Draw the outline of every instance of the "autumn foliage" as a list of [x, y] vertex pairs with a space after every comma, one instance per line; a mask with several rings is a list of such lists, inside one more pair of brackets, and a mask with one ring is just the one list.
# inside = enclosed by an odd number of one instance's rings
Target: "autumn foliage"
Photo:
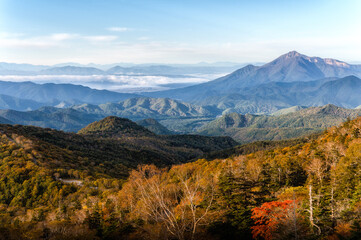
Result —
[[[84, 139], [74, 134], [79, 146], [69, 144], [64, 137], [62, 141], [55, 135], [38, 130], [33, 135], [49, 139], [59, 145], [46, 144], [35, 138], [23, 136], [28, 129], [18, 126], [19, 133], [10, 134], [6, 128], [0, 136], [0, 239], [128, 239], [160, 239], [165, 240], [212, 239], [270, 239], [274, 240], [303, 239], [313, 240], [317, 239], [348, 240], [360, 239], [361, 228], [361, 122], [360, 118], [330, 129], [316, 139], [311, 139], [291, 146], [271, 148], [267, 150], [252, 150], [251, 145], [246, 153], [228, 158], [209, 161], [202, 159], [183, 164], [168, 166], [157, 166], [149, 164], [126, 168], [114, 165], [122, 155], [102, 156], [98, 154], [83, 155], [80, 146]], [[144, 160], [149, 158], [146, 152], [140, 152]], [[75, 179], [82, 184], [77, 185], [67, 180]], [[131, 159], [135, 156], [128, 152]], [[135, 158], [133, 164], [139, 163]]]
[[263, 204], [259, 207], [253, 209], [252, 214], [252, 219], [254, 220], [255, 226], [252, 227], [252, 234], [255, 239], [263, 238], [267, 240], [271, 240], [273, 234], [277, 229], [278, 225], [287, 217], [287, 214], [295, 203], [291, 200], [286, 200], [281, 202], [277, 201], [267, 202]]

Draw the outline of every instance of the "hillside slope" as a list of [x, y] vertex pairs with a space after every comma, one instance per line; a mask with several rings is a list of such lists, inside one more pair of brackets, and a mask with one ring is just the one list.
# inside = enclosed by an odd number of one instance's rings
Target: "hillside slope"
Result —
[[[54, 159], [56, 166], [61, 167], [63, 159], [68, 159], [74, 168], [85, 170], [91, 166], [93, 174], [101, 173], [110, 176], [122, 176], [126, 175], [129, 168], [133, 168], [142, 163], [152, 163], [161, 166], [189, 161], [200, 156], [206, 152], [224, 149], [232, 147], [236, 145], [235, 141], [228, 137], [208, 137], [192, 135], [159, 136], [129, 120], [116, 117], [109, 117], [91, 124], [79, 131], [79, 134], [63, 132], [46, 128], [47, 129], [37, 127], [17, 125], [0, 125], [0, 131], [8, 141], [13, 142], [15, 137], [23, 138], [25, 142], [32, 142], [29, 146], [30, 151], [34, 149], [41, 154], [50, 154], [48, 159]], [[21, 148], [23, 143], [19, 143]]]
[[144, 119], [136, 122], [137, 124], [146, 128], [152, 132], [157, 134], [160, 135], [168, 135], [175, 134], [175, 133], [169, 130], [164, 126], [154, 119], [148, 118], [149, 119]]
[[[92, 136], [93, 130], [85, 135], [71, 134], [32, 127], [0, 125], [0, 147], [1, 151], [0, 166], [0, 237], [6, 239], [66, 239], [142, 239], [162, 236], [166, 239], [245, 239], [264, 238], [265, 234], [277, 239], [359, 239], [361, 219], [360, 215], [361, 193], [361, 117], [354, 120], [348, 120], [339, 126], [330, 128], [317, 136], [297, 140], [278, 142], [260, 142], [238, 147], [230, 158], [208, 161], [204, 159], [164, 168], [157, 167], [152, 164], [140, 166], [132, 171], [126, 181], [121, 180], [125, 176], [118, 173], [123, 169], [116, 161], [122, 155], [112, 149], [126, 148], [137, 131], [127, 136], [126, 141], [121, 142], [122, 131], [113, 124], [119, 122], [125, 124], [125, 119], [106, 118], [103, 125], [98, 124], [97, 141]], [[102, 128], [106, 136], [108, 130], [113, 129], [117, 134], [110, 138], [101, 136]], [[142, 157], [131, 149], [124, 156]], [[177, 229], [178, 224], [195, 227]], [[144, 163], [142, 159], [134, 158], [135, 163]], [[202, 224], [194, 225], [194, 219]], [[329, 106], [328, 112], [336, 110]], [[166, 219], [167, 214], [175, 217]], [[137, 147], [145, 155], [144, 149]], [[174, 228], [180, 236], [173, 233]]]
[[202, 127], [197, 133], [210, 136], [229, 136], [242, 143], [260, 140], [278, 140], [298, 137], [321, 131], [329, 127], [337, 125], [345, 121], [349, 118], [352, 119], [361, 116], [361, 110], [357, 109], [345, 109], [330, 104], [322, 107], [312, 107], [289, 113], [274, 116], [260, 115], [253, 115], [249, 114], [243, 115], [236, 113], [227, 114], [217, 119]]
[[110, 103], [95, 105], [86, 104], [73, 106], [72, 108], [79, 111], [92, 114], [111, 115], [128, 118], [134, 119], [153, 118], [166, 118], [172, 117], [176, 118], [189, 117], [198, 117], [213, 116], [217, 115], [218, 111], [211, 111], [214, 109], [210, 109], [190, 104], [167, 98], [142, 98], [133, 98], [122, 101], [115, 103]]
[[94, 121], [100, 120], [103, 116], [96, 115], [83, 113], [72, 109], [62, 109], [51, 107], [44, 107], [34, 111], [26, 111], [26, 112], [11, 110], [0, 110], [0, 116], [7, 119], [15, 124], [28, 125], [41, 127], [46, 128], [51, 128], [64, 131], [75, 132]]
[[29, 125], [52, 128], [60, 130], [76, 132], [90, 123], [101, 119], [107, 116], [115, 116], [137, 120], [141, 120], [149, 118], [161, 119], [165, 119], [169, 120], [171, 125], [175, 121], [189, 120], [201, 118], [210, 118], [215, 117], [218, 112], [211, 108], [205, 108], [190, 104], [177, 101], [170, 99], [142, 98], [132, 98], [127, 100], [114, 103], [109, 103], [97, 105], [87, 104], [77, 105], [67, 108], [45, 107], [36, 110], [30, 111], [0, 110], [0, 116], [8, 119], [16, 124]]
[[0, 94], [0, 109], [9, 109], [23, 111], [33, 110], [37, 109], [46, 105], [46, 104], [38, 102], [31, 100], [24, 99], [10, 96], [2, 94]]

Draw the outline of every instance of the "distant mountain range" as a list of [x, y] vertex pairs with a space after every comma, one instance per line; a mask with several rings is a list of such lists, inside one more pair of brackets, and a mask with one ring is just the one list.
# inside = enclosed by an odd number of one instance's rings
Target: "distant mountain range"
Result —
[[80, 129], [89, 124], [104, 117], [102, 116], [83, 113], [72, 109], [62, 109], [51, 107], [44, 107], [37, 110], [24, 112], [20, 111], [12, 110], [0, 110], [0, 116], [8, 121], [16, 124], [38, 126], [38, 127], [49, 128], [73, 132], [76, 132]]
[[[76, 121], [60, 120], [68, 124], [51, 124], [50, 127], [72, 131], [89, 122], [83, 120], [88, 116], [92, 120], [111, 115], [128, 118], [136, 121], [148, 118], [152, 118], [158, 121], [172, 131], [183, 132], [193, 132], [206, 123], [223, 114], [235, 112], [243, 114], [272, 114], [280, 110], [296, 106], [310, 107], [332, 104], [345, 108], [355, 108], [361, 106], [361, 65], [352, 65], [338, 60], [309, 57], [293, 51], [281, 56], [269, 63], [259, 66], [248, 65], [228, 75], [206, 83], [165, 91], [149, 93], [133, 94], [119, 93], [110, 91], [93, 89], [79, 85], [67, 84], [38, 84], [30, 82], [12, 82], [0, 81], [0, 109], [7, 109], [31, 112], [18, 114], [8, 112], [11, 116], [28, 114], [32, 116], [22, 120], [21, 124], [35, 124], [39, 118], [34, 119], [32, 115], [45, 114], [52, 119], [54, 114], [66, 115], [68, 112], [56, 109], [50, 113], [38, 108], [48, 106], [62, 108], [67, 108], [77, 111]], [[93, 67], [75, 66], [61, 66], [50, 68], [39, 66], [33, 68], [29, 65], [0, 64], [0, 69], [19, 71], [32, 69], [45, 74], [73, 74], [77, 75], [100, 74], [108, 72], [112, 74], [148, 74], [152, 73], [161, 74], [187, 74], [187, 70], [182, 66], [144, 65], [121, 67], [115, 66], [107, 70], [101, 70]], [[194, 65], [192, 70], [208, 67]]]
[[[77, 105], [67, 108], [45, 107], [31, 111], [18, 111], [10, 109], [4, 110], [0, 110], [0, 116], [8, 120], [17, 124], [38, 126], [52, 128], [67, 131], [77, 131], [90, 123], [108, 116], [115, 116], [137, 120], [141, 120], [149, 118], [166, 119], [177, 121], [181, 119], [195, 119], [207, 117], [212, 118], [216, 116], [211, 110], [201, 107], [169, 99], [143, 98], [133, 98], [127, 100], [114, 103], [109, 103], [97, 105], [85, 104]], [[149, 120], [142, 123], [156, 132], [162, 134], [170, 134], [159, 126], [149, 126], [157, 124]]]
[[347, 108], [354, 108], [360, 105], [361, 101], [361, 79], [354, 76], [350, 76], [342, 78], [329, 78], [306, 82], [272, 82], [267, 84], [263, 84], [253, 87], [244, 88], [241, 93], [232, 93], [225, 95], [212, 96], [189, 102], [202, 106], [212, 106], [224, 111], [224, 113], [231, 112], [259, 114], [270, 114], [283, 108], [288, 108], [294, 106], [322, 106], [326, 104], [333, 104]]
[[[24, 110], [28, 110], [37, 109], [41, 107], [45, 106], [50, 103], [42, 103], [27, 99], [24, 99], [6, 95], [2, 94], [0, 94], [0, 109], [5, 109]], [[53, 102], [53, 104], [58, 104], [54, 102]]]
[[110, 75], [119, 74], [130, 75], [134, 74], [143, 75], [172, 75], [195, 74], [210, 74], [231, 72], [246, 64], [232, 63], [219, 63], [209, 64], [205, 63], [195, 64], [178, 64], [174, 65], [170, 64], [169, 65], [161, 64], [123, 64], [119, 65], [115, 64], [105, 65], [98, 65], [94, 64], [84, 65], [75, 63], [59, 64], [53, 66], [22, 64], [2, 63], [0, 63], [0, 75]]
[[280, 140], [298, 137], [321, 131], [329, 127], [337, 125], [349, 119], [353, 119], [361, 115], [361, 109], [346, 109], [338, 107], [334, 105], [329, 104], [321, 107], [299, 108], [288, 109], [289, 111], [280, 112], [275, 115], [277, 116], [257, 115], [232, 113], [224, 115], [209, 123], [202, 127], [197, 133], [209, 136], [230, 136], [236, 140], [243, 143], [251, 142], [259, 140]]
[[90, 67], [83, 67], [69, 66], [66, 66], [62, 67], [57, 67], [45, 69], [38, 72], [35, 74], [44, 75], [102, 75], [106, 73], [102, 70], [96, 68]]
[[280, 109], [297, 105], [312, 106], [318, 106], [330, 103], [336, 104], [340, 106], [353, 108], [361, 104], [360, 92], [361, 80], [357, 77], [361, 77], [361, 65], [353, 65], [333, 59], [324, 59], [316, 57], [309, 57], [293, 51], [281, 56], [273, 61], [262, 66], [257, 66], [249, 65], [221, 78], [205, 83], [177, 89], [165, 91], [148, 93], [143, 93], [149, 96], [156, 97], [171, 97], [183, 101], [204, 106], [209, 105], [222, 109], [227, 112], [252, 113], [271, 113]]
[[99, 90], [93, 89], [79, 85], [67, 84], [56, 84], [50, 83], [42, 84], [38, 84], [31, 82], [14, 82], [0, 81], [0, 105], [0, 109], [33, 110], [43, 106], [55, 106], [64, 107], [76, 104], [87, 103], [97, 104], [124, 100], [130, 98], [139, 97], [139, 95], [133, 94], [112, 92], [105, 90]]
[[156, 118], [156, 119], [169, 118], [198, 117], [209, 117], [218, 115], [217, 109], [202, 107], [178, 101], [168, 98], [153, 98], [141, 97], [139, 98], [133, 98], [125, 100], [120, 102], [114, 103], [109, 103], [97, 105], [86, 104], [73, 106], [72, 109], [82, 112], [90, 114], [98, 114], [107, 116], [112, 115], [133, 119]]
[[[12, 110], [0, 110], [0, 123], [7, 123], [38, 126], [46, 128], [52, 128], [67, 131], [76, 132], [92, 122], [100, 120], [107, 116], [113, 115], [130, 118], [133, 120], [137, 120], [137, 124], [144, 127], [154, 133], [161, 135], [166, 135], [187, 133], [204, 135], [209, 136], [229, 136], [242, 143], [250, 142], [258, 140], [277, 140], [293, 138], [321, 131], [328, 127], [336, 125], [350, 118], [354, 118], [361, 115], [361, 109], [346, 109], [329, 104], [321, 107], [312, 107], [308, 108], [300, 107], [294, 107], [277, 112], [273, 115], [260, 115], [229, 113], [217, 118], [209, 116], [203, 115], [203, 112], [191, 105], [187, 105], [183, 103], [168, 99], [136, 98], [113, 104], [95, 105], [83, 105], [62, 109], [51, 107], [44, 107], [37, 110], [24, 112]], [[149, 119], [151, 116], [160, 118], [158, 119]]]

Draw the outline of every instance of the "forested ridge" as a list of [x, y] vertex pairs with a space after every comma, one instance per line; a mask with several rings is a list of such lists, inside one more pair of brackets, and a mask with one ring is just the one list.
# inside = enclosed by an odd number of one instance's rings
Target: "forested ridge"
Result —
[[[234, 148], [231, 152], [218, 155], [228, 157], [211, 160], [201, 159], [195, 161], [171, 166], [172, 162], [158, 162], [149, 165], [143, 160], [130, 165], [125, 161], [115, 165], [109, 160], [102, 162], [98, 152], [99, 142], [125, 144], [121, 135], [107, 134], [99, 138], [99, 132], [92, 136], [88, 130], [80, 134], [70, 134], [48, 129], [19, 126], [1, 125], [0, 190], [0, 239], [335, 239], [358, 239], [361, 232], [361, 117], [326, 130], [323, 134], [291, 142], [265, 143], [256, 143]], [[85, 155], [85, 148], [93, 149]], [[201, 137], [192, 141], [204, 141]], [[117, 171], [125, 173], [117, 175]], [[88, 145], [81, 146], [85, 141]]]

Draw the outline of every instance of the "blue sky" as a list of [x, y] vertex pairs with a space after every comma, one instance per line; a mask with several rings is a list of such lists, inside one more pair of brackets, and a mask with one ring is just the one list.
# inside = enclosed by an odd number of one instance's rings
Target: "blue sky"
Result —
[[52, 64], [64, 62], [95, 63], [131, 62], [138, 63], [185, 63], [231, 61], [236, 62], [265, 62], [291, 50], [296, 50], [307, 55], [335, 58], [351, 62], [361, 61], [361, 1], [355, 0], [334, 1], [330, 0], [297, 1], [293, 0], [254, 1], [230, 0], [209, 1], [198, 0], [44, 0], [0, 0], [0, 61], [39, 64]]

